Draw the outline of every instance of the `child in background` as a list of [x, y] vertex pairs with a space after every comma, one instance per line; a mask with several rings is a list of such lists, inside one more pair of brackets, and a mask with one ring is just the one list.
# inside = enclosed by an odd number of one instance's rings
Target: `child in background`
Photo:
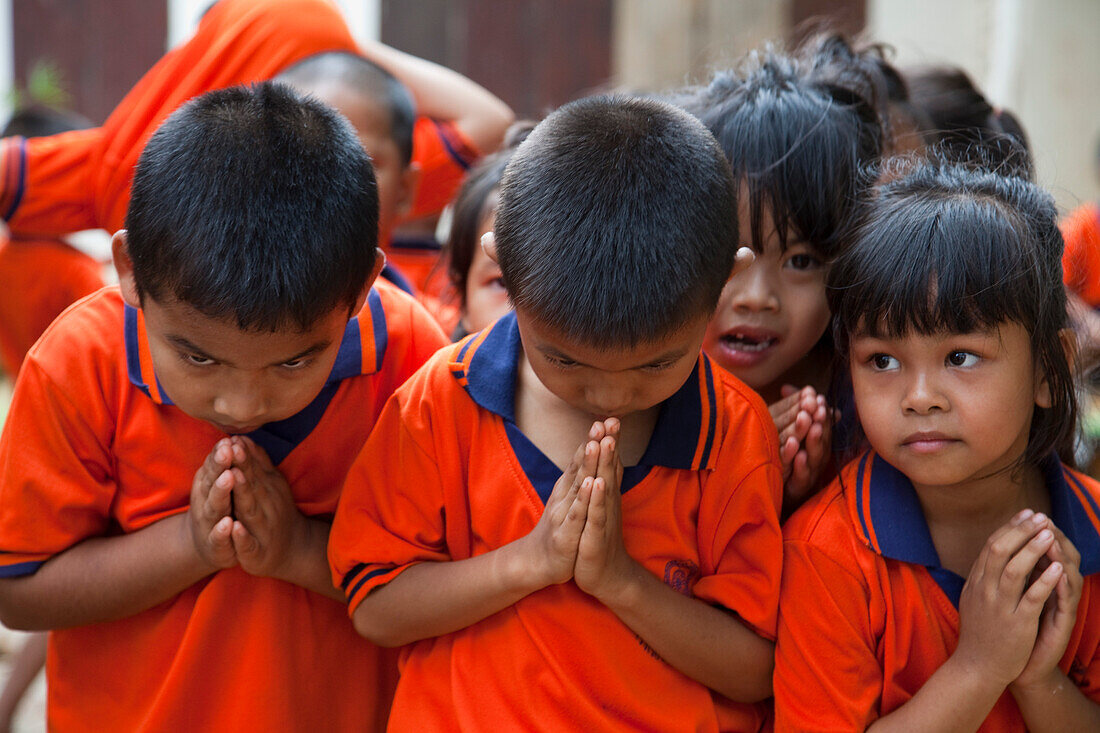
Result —
[[502, 182], [494, 236], [485, 245], [498, 262], [515, 309], [479, 334], [441, 351], [395, 394], [347, 478], [329, 548], [334, 580], [345, 592], [356, 628], [369, 639], [402, 649], [402, 674], [390, 721], [390, 730], [758, 730], [768, 712], [775, 593], [781, 559], [777, 540], [781, 479], [774, 428], [761, 399], [699, 352], [707, 322], [736, 261], [736, 192], [723, 153], [696, 119], [669, 104], [598, 96], [566, 105], [541, 122], [514, 154]]
[[126, 223], [112, 241], [120, 288], [105, 288], [66, 311], [31, 350], [20, 376], [0, 445], [0, 616], [12, 628], [52, 629], [48, 664], [48, 723], [50, 730], [379, 730], [384, 726], [395, 677], [394, 659], [357, 637], [327, 571], [325, 549], [340, 485], [387, 397], [446, 340], [427, 313], [410, 297], [375, 279], [384, 261], [376, 246], [378, 205], [371, 164], [349, 124], [329, 108], [278, 84], [211, 92], [184, 105], [152, 136], [138, 163]]
[[823, 396], [831, 354], [826, 328], [829, 321], [824, 285], [829, 264], [841, 249], [842, 226], [854, 203], [864, 194], [868, 179], [860, 171], [878, 158], [884, 141], [877, 109], [876, 79], [842, 38], [835, 36], [801, 58], [767, 50], [753, 54], [743, 72], [719, 72], [689, 106], [714, 134], [729, 160], [740, 187], [740, 240], [756, 252], [755, 262], [727, 284], [706, 335], [703, 347], [715, 361], [757, 391], [767, 401], [780, 436], [780, 452], [784, 467], [786, 508], [795, 505], [816, 487], [827, 458], [832, 421]]
[[[37, 139], [11, 138], [0, 145], [0, 200], [9, 202], [0, 212], [14, 234], [58, 234], [98, 227], [117, 232], [123, 225], [135, 163], [146, 142], [164, 119], [186, 100], [210, 90], [267, 79], [306, 57], [334, 50], [363, 55], [389, 70], [410, 90], [420, 116], [413, 130], [412, 160], [419, 168], [419, 189], [408, 215], [421, 216], [441, 210], [453, 196], [466, 170], [482, 152], [495, 150], [512, 120], [511, 110], [491, 93], [456, 72], [376, 43], [356, 43], [335, 4], [327, 0], [219, 0], [205, 13], [194, 36], [162, 57], [136, 84], [100, 128]], [[417, 286], [417, 272], [405, 273], [413, 289]]]
[[456, 342], [469, 334], [478, 332], [509, 311], [511, 307], [498, 264], [490, 258], [481, 245], [482, 237], [494, 229], [500, 182], [506, 167], [516, 149], [533, 128], [533, 123], [517, 123], [508, 131], [502, 150], [484, 159], [469, 172], [453, 204], [450, 232], [445, 252], [449, 281], [458, 303], [458, 319], [451, 338]]
[[1060, 463], [1074, 433], [1076, 409], [1060, 262], [1062, 243], [1051, 198], [1028, 181], [947, 164], [930, 163], [894, 171], [862, 208], [853, 238], [828, 275], [838, 360], [849, 369], [855, 404], [870, 451], [847, 466], [832, 485], [800, 509], [785, 526], [785, 559], [775, 679], [777, 730], [936, 730], [1041, 731], [1100, 730], [1100, 484]]
[[[35, 237], [9, 239], [3, 236], [0, 240], [0, 366], [13, 382], [28, 350], [47, 327], [68, 305], [103, 286], [102, 264], [60, 239]], [[91, 123], [75, 114], [62, 112], [46, 107], [29, 107], [15, 113], [1, 133], [0, 137], [18, 136], [33, 137], [58, 134], [67, 131], [90, 127]]]

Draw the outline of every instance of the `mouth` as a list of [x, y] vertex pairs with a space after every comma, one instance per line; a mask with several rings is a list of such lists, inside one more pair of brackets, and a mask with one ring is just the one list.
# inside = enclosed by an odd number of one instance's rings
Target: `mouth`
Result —
[[752, 367], [766, 359], [771, 351], [780, 341], [779, 335], [774, 331], [745, 326], [740, 326], [728, 330], [719, 337], [717, 346], [721, 349], [722, 360], [730, 367]]
[[245, 434], [253, 432], [261, 427], [261, 425], [245, 425], [241, 426], [231, 425], [227, 425], [219, 423], [214, 423], [215, 427], [221, 431], [228, 434], [233, 435]]
[[917, 453], [934, 453], [939, 451], [958, 441], [956, 439], [937, 431], [924, 431], [911, 434], [902, 441], [902, 445]]

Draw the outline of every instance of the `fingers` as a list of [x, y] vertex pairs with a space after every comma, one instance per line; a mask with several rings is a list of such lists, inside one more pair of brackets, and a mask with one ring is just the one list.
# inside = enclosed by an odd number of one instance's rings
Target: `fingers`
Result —
[[212, 527], [207, 537], [207, 542], [209, 546], [213, 563], [217, 566], [228, 566], [233, 564], [235, 556], [231, 535], [233, 523], [232, 517], [224, 516]]
[[247, 523], [251, 523], [259, 518], [262, 511], [254, 482], [248, 480], [239, 468], [235, 467], [231, 470], [235, 481], [234, 499], [235, 517]]
[[1053, 532], [1048, 529], [1043, 529], [1029, 539], [1020, 547], [1006, 564], [1001, 576], [1001, 584], [1012, 594], [1017, 595], [1022, 592], [1033, 570], [1040, 559], [1046, 554], [1054, 540]]
[[606, 528], [608, 524], [608, 487], [602, 478], [596, 478], [591, 485], [591, 499], [588, 506], [587, 517], [581, 537], [582, 548], [594, 542], [602, 544], [604, 540]]
[[232, 502], [231, 497], [235, 482], [231, 469], [221, 472], [214, 480], [202, 506], [203, 515], [209, 519], [228, 516], [232, 510]]
[[232, 525], [232, 545], [237, 554], [241, 556], [248, 556], [256, 554], [260, 548], [259, 543], [243, 523], [239, 521], [235, 521]]
[[791, 475], [794, 460], [800, 449], [800, 442], [792, 436], [786, 439], [781, 445], [780, 450], [780, 456], [784, 479], [785, 480], [789, 479]]
[[1036, 534], [1047, 521], [1044, 515], [1036, 514], [1028, 508], [1015, 515], [1011, 520], [994, 531], [986, 543], [974, 564], [971, 574], [975, 580], [988, 579], [999, 585], [1005, 567], [1018, 550]]
[[578, 480], [578, 475], [587, 453], [593, 441], [587, 441], [580, 444], [559, 480], [555, 484], [547, 501], [547, 506], [551, 506], [562, 500], [563, 495], [574, 491], [579, 481], [584, 479], [582, 475]]
[[1046, 602], [1064, 576], [1064, 569], [1061, 563], [1052, 563], [1026, 591], [1017, 607], [1018, 610], [1038, 618]]
[[743, 271], [751, 265], [755, 259], [755, 255], [751, 249], [747, 247], [739, 247], [735, 255], [735, 260], [733, 270], [730, 276], [731, 278], [737, 274]]
[[192, 492], [199, 492], [199, 496], [205, 494], [219, 475], [232, 464], [232, 454], [228, 439], [223, 439], [217, 442], [195, 474]]

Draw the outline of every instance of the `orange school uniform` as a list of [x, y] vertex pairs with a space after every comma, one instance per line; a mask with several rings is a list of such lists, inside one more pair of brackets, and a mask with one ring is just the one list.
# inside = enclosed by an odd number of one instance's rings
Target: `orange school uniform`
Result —
[[[330, 539], [329, 555], [336, 583], [346, 592], [352, 614], [366, 595], [418, 562], [458, 560], [487, 553], [531, 532], [561, 471], [521, 434], [514, 421], [514, 387], [521, 347], [514, 313], [484, 331], [440, 352], [393, 396], [348, 476]], [[769, 707], [718, 702], [709, 690], [663, 662], [609, 610], [570, 582], [548, 587], [463, 630], [411, 644], [401, 651], [401, 676], [389, 726], [394, 731], [479, 730], [759, 730]], [[630, 555], [678, 591], [733, 611], [762, 636], [773, 638], [781, 557], [778, 513], [782, 485], [774, 427], [760, 398], [702, 356], [686, 384], [663, 404], [649, 447], [638, 466], [625, 469], [622, 486], [623, 535]]]
[[[396, 671], [394, 657], [361, 639], [347, 620], [345, 605], [292, 584], [231, 569], [219, 571], [157, 606], [125, 619], [52, 632], [47, 666], [48, 726], [57, 731], [382, 730]], [[223, 433], [177, 409], [160, 387], [152, 368], [142, 313], [124, 305], [117, 288], [105, 288], [65, 312], [31, 351], [18, 381], [0, 447], [0, 577], [30, 575], [51, 558], [87, 538], [131, 532], [188, 508], [192, 476]], [[420, 306], [385, 283], [378, 284], [358, 317], [350, 320], [329, 380], [314, 402], [297, 415], [251, 433], [288, 479], [298, 508], [309, 517], [331, 517], [345, 473], [387, 398], [445, 339]]]
[[69, 305], [103, 286], [101, 265], [91, 257], [59, 240], [15, 241], [0, 238], [0, 366], [11, 379], [17, 374], [28, 350], [56, 317]]
[[1065, 248], [1063, 254], [1063, 278], [1067, 287], [1093, 308], [1100, 307], [1100, 205], [1087, 202], [1071, 213], [1060, 225], [1065, 242]]
[[[863, 731], [874, 720], [904, 705], [951, 655], [958, 643], [959, 619], [957, 604], [965, 580], [941, 566], [915, 492], [907, 478], [876, 454], [869, 453], [845, 467], [840, 479], [798, 511], [785, 526], [784, 565], [775, 676], [776, 731]], [[1052, 502], [1051, 518], [1080, 551], [1084, 587], [1071, 640], [1060, 666], [1091, 700], [1100, 700], [1100, 483], [1063, 466], [1053, 456], [1043, 467]], [[982, 725], [980, 731], [1025, 731], [1024, 722], [1010, 692], [1005, 692]]]
[[[168, 115], [188, 99], [211, 90], [268, 79], [298, 60], [326, 51], [359, 51], [336, 5], [328, 0], [220, 0], [203, 17], [193, 38], [167, 53], [145, 74], [100, 127], [41, 138], [7, 138], [0, 142], [0, 212], [13, 232], [31, 235], [54, 235], [101, 227], [113, 232], [123, 227], [134, 169], [146, 142]], [[479, 153], [451, 123], [421, 119], [415, 129], [413, 158], [422, 168], [421, 188], [412, 212], [418, 216], [439, 211], [453, 195], [465, 170]]]

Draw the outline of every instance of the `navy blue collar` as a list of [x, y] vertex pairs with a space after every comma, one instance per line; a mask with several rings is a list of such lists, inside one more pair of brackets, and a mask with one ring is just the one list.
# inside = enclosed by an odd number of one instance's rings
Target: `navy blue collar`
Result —
[[[963, 579], [942, 567], [915, 490], [907, 477], [878, 455], [869, 452], [859, 459], [854, 490], [854, 510], [858, 518], [864, 541], [876, 552], [885, 557], [926, 567], [956, 605], [962, 587]], [[1042, 472], [1051, 497], [1051, 518], [1080, 552], [1082, 576], [1100, 572], [1100, 508], [1095, 497], [1088, 489], [1082, 477], [1064, 466], [1054, 454], [1042, 463]]]
[[[692, 374], [680, 389], [662, 404], [654, 431], [638, 466], [660, 466], [677, 469], [696, 470], [715, 467], [721, 403], [717, 396], [718, 383], [709, 359], [701, 354]], [[507, 425], [515, 425], [515, 386], [522, 346], [515, 314], [510, 313], [479, 334], [471, 336], [463, 343], [450, 367], [453, 375], [478, 405], [503, 418]]]
[[[341, 381], [350, 377], [373, 374], [381, 369], [387, 345], [386, 318], [381, 299], [376, 290], [371, 289], [364, 310], [348, 321], [335, 361], [323, 388], [314, 400], [297, 414], [280, 421], [267, 424], [248, 435], [266, 449], [273, 462], [278, 464], [317, 426]], [[128, 375], [131, 383], [156, 403], [169, 406], [174, 404], [155, 375], [142, 312], [127, 305], [124, 308], [124, 332]]]

